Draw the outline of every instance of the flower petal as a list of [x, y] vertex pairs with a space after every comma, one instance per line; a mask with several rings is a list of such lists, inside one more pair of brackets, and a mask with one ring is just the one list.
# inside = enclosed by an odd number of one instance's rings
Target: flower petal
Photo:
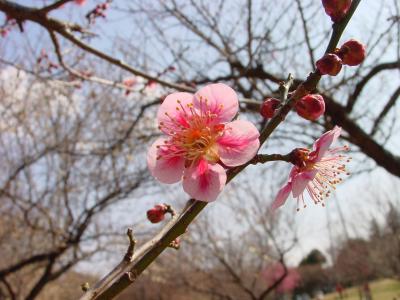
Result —
[[309, 170], [311, 171], [300, 172], [292, 178], [292, 193], [294, 198], [296, 198], [301, 195], [304, 191], [308, 183], [313, 180], [316, 174], [317, 174], [317, 170]]
[[[188, 93], [184, 92], [179, 92], [168, 95], [160, 106], [158, 112], [157, 117], [160, 128], [163, 132], [169, 135], [171, 134], [171, 131], [176, 131], [181, 126], [187, 127], [188, 125], [187, 121], [188, 115], [191, 116], [191, 113], [187, 106], [189, 104], [193, 103], [193, 94]], [[180, 103], [179, 105], [178, 100]]]
[[[239, 106], [238, 98], [236, 93], [233, 89], [226, 85], [221, 83], [208, 85], [196, 92], [195, 97], [193, 102], [195, 107], [204, 113], [210, 112], [216, 115], [214, 122], [219, 123], [229, 122], [237, 114]], [[206, 99], [207, 103], [204, 103]]]
[[280, 189], [274, 201], [271, 206], [272, 210], [275, 210], [281, 206], [285, 203], [289, 195], [292, 190], [292, 185], [289, 181], [287, 184]]
[[237, 120], [226, 124], [224, 133], [217, 141], [218, 149], [218, 153], [222, 162], [227, 166], [236, 166], [244, 164], [254, 157], [258, 150], [260, 144], [259, 139], [259, 133], [256, 127], [250, 122], [241, 120]]
[[181, 180], [184, 168], [184, 158], [180, 157], [174, 157], [167, 159], [162, 158], [158, 159], [156, 158], [160, 155], [166, 154], [164, 149], [157, 148], [158, 145], [162, 145], [167, 138], [159, 138], [153, 143], [148, 151], [147, 156], [147, 163], [150, 173], [158, 180], [163, 183], [171, 184], [177, 182]]
[[183, 180], [183, 187], [185, 191], [192, 197], [198, 200], [208, 202], [214, 201], [220, 193], [225, 185], [227, 177], [225, 169], [221, 165], [217, 164], [210, 164], [205, 160], [201, 160], [198, 164], [186, 169], [185, 170]]
[[314, 142], [313, 147], [313, 151], [310, 155], [314, 161], [319, 161], [332, 144], [337, 140], [341, 133], [341, 127], [335, 126], [333, 129], [325, 133], [318, 139]]

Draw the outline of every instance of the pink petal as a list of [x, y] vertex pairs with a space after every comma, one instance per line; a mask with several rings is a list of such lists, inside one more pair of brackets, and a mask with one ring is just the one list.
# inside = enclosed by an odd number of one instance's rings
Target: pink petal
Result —
[[162, 145], [167, 138], [159, 138], [152, 144], [147, 154], [147, 163], [150, 173], [158, 180], [163, 183], [171, 184], [177, 182], [181, 180], [184, 168], [184, 159], [181, 157], [174, 157], [167, 159], [161, 158], [157, 160], [157, 156], [161, 154], [166, 154], [164, 150], [157, 148], [157, 145]]
[[210, 202], [215, 200], [222, 190], [225, 185], [227, 177], [225, 169], [221, 165], [217, 164], [209, 164], [206, 160], [202, 160], [197, 164], [192, 167], [185, 169], [183, 180], [183, 187], [185, 191], [193, 198], [201, 201]]
[[[169, 135], [173, 131], [178, 130], [180, 125], [186, 127], [188, 126], [187, 119], [187, 115], [191, 115], [190, 111], [187, 106], [187, 104], [191, 104], [193, 101], [193, 94], [188, 93], [184, 92], [177, 92], [167, 96], [159, 108], [157, 116], [159, 126], [161, 126], [161, 130], [165, 133]], [[185, 117], [185, 110], [187, 114]], [[177, 102], [180, 101], [181, 105]], [[181, 104], [183, 107], [182, 109]], [[169, 116], [165, 115], [168, 114]]]
[[85, 4], [86, 0], [75, 0], [74, 2], [79, 5], [82, 6]]
[[274, 201], [271, 206], [272, 210], [275, 210], [281, 206], [285, 203], [289, 195], [292, 190], [292, 185], [289, 181], [287, 184], [280, 189]]
[[341, 127], [335, 126], [333, 129], [323, 134], [320, 138], [316, 140], [313, 146], [313, 153], [310, 154], [311, 158], [314, 154], [315, 158], [312, 160], [318, 161], [323, 157], [325, 153], [329, 148], [337, 139], [340, 136], [341, 132]]
[[308, 183], [313, 180], [318, 171], [314, 170], [311, 170], [309, 171], [301, 172], [296, 175], [292, 178], [292, 193], [294, 198], [296, 198], [301, 195], [304, 191]]
[[[211, 112], [212, 114], [216, 114], [216, 118], [214, 120], [215, 123], [222, 123], [230, 121], [237, 114], [239, 106], [238, 98], [236, 93], [233, 89], [226, 85], [221, 83], [207, 85], [198, 91], [195, 95], [194, 103], [195, 107], [204, 113]], [[205, 100], [208, 100], [206, 105]], [[200, 102], [200, 98], [202, 99]]]
[[237, 120], [227, 124], [223, 135], [217, 141], [218, 149], [218, 153], [222, 162], [227, 166], [236, 166], [244, 164], [253, 158], [257, 152], [260, 144], [259, 141], [259, 133], [256, 127], [252, 123], [241, 120]]

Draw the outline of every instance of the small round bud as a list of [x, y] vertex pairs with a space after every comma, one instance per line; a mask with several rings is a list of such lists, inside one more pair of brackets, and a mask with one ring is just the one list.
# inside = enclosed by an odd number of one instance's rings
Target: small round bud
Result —
[[148, 220], [152, 223], [158, 223], [162, 221], [165, 217], [165, 215], [167, 212], [167, 208], [165, 205], [159, 204], [160, 205], [156, 205], [151, 209], [147, 211], [147, 216]]
[[365, 58], [366, 54], [366, 50], [364, 45], [358, 41], [354, 39], [351, 39], [342, 45], [338, 52], [339, 57], [342, 59], [343, 64], [345, 64], [351, 66], [355, 66], [360, 64]]
[[295, 108], [299, 116], [311, 121], [317, 120], [320, 116], [324, 114], [325, 110], [325, 105], [324, 100], [322, 96], [318, 94], [309, 94], [300, 99], [296, 104]]
[[326, 75], [335, 76], [339, 73], [342, 67], [342, 62], [340, 58], [337, 55], [328, 53], [324, 55], [321, 59], [319, 59], [316, 63], [317, 68], [322, 75]]
[[330, 17], [333, 22], [338, 22], [342, 20], [343, 18], [347, 13], [351, 5], [352, 0], [322, 0], [322, 3], [324, 7], [326, 14]]
[[272, 118], [280, 104], [280, 100], [279, 100], [275, 98], [267, 98], [263, 103], [261, 106], [260, 110], [260, 114], [265, 118]]
[[83, 6], [85, 4], [86, 0], [75, 0], [74, 2], [78, 5]]

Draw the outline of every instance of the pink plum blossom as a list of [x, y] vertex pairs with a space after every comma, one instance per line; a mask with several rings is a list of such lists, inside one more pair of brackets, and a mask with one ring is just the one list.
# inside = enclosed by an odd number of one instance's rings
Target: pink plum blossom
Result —
[[257, 129], [252, 123], [241, 120], [231, 120], [237, 115], [239, 104], [235, 91], [226, 85], [219, 83], [207, 85], [194, 94], [182, 92], [174, 93], [167, 96], [158, 111], [158, 122], [160, 130], [167, 135], [158, 139], [153, 143], [148, 152], [147, 161], [151, 174], [162, 183], [173, 184], [183, 179], [183, 189], [192, 197], [198, 200], [209, 202], [215, 200], [226, 184], [226, 168], [238, 166], [244, 164], [254, 157], [259, 147], [259, 133]]
[[300, 148], [296, 149], [292, 152], [292, 162], [294, 166], [291, 170], [287, 184], [280, 189], [272, 205], [272, 209], [276, 209], [284, 204], [291, 191], [294, 199], [297, 198], [297, 206], [300, 200], [306, 208], [303, 192], [306, 191], [314, 202], [316, 204], [320, 203], [324, 206], [323, 199], [329, 196], [331, 190], [335, 189], [335, 185], [343, 180], [339, 177], [344, 174], [350, 175], [346, 171], [344, 162], [349, 162], [350, 158], [338, 153], [349, 150], [347, 146], [329, 149], [331, 145], [335, 142], [340, 135], [341, 131], [341, 127], [335, 126], [333, 129], [325, 133], [314, 143], [312, 151], [307, 149]]
[[[301, 279], [299, 274], [297, 270], [292, 268], [288, 268], [286, 275], [282, 281], [278, 284], [276, 288], [276, 292], [281, 294], [285, 293], [290, 292], [296, 288], [299, 284]], [[285, 273], [285, 269], [281, 262], [277, 263], [273, 263], [266, 267], [262, 274], [266, 283], [270, 286], [274, 285]]]
[[78, 5], [83, 6], [85, 4], [86, 0], [75, 0], [74, 2]]

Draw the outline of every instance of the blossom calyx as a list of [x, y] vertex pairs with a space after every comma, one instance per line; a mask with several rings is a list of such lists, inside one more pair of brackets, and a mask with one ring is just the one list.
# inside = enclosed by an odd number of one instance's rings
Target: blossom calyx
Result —
[[326, 54], [320, 59], [316, 62], [316, 65], [318, 70], [322, 75], [326, 75], [335, 76], [339, 73], [342, 67], [342, 61], [338, 55], [329, 53], [327, 54]]
[[275, 98], [267, 98], [263, 103], [261, 106], [260, 110], [260, 114], [265, 118], [272, 118], [275, 114], [276, 111], [280, 104], [280, 100], [279, 100]]
[[350, 40], [344, 43], [338, 51], [338, 55], [341, 59], [344, 65], [354, 66], [358, 65], [365, 59], [366, 53], [365, 45], [364, 45], [360, 42], [354, 39], [350, 39]]
[[322, 96], [318, 94], [310, 94], [305, 96], [299, 100], [298, 101], [295, 106], [295, 108], [299, 116], [311, 121], [317, 120], [320, 116], [324, 114], [325, 110], [325, 104], [324, 100]]

